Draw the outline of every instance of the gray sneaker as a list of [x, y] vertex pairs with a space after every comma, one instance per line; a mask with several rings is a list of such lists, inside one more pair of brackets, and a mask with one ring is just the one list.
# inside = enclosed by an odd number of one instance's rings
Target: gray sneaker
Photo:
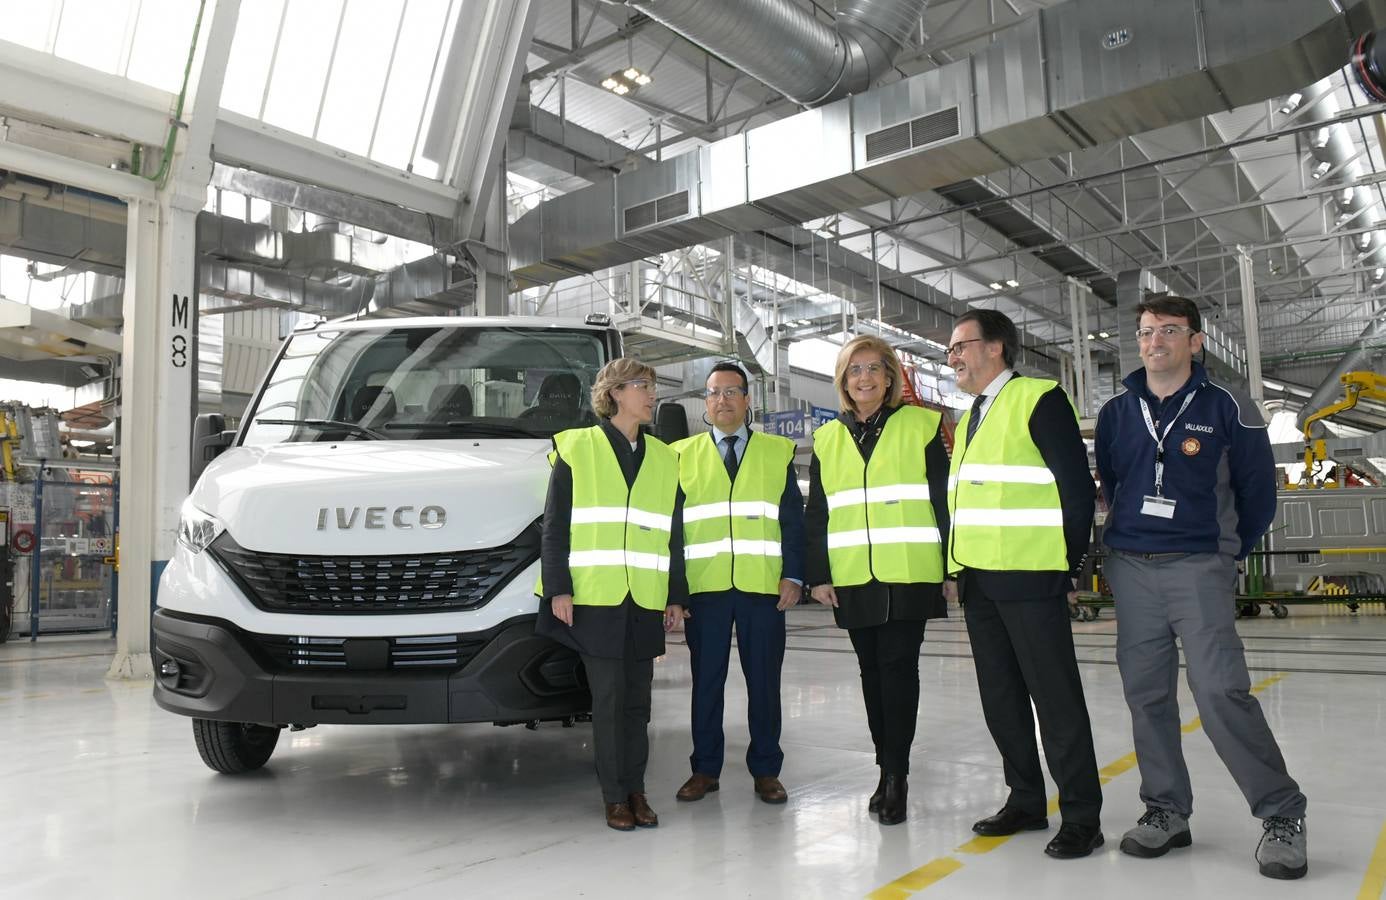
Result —
[[1191, 845], [1191, 834], [1187, 817], [1171, 811], [1155, 807], [1147, 807], [1147, 811], [1138, 821], [1136, 826], [1125, 833], [1120, 844], [1120, 850], [1129, 855], [1144, 858], [1153, 858], [1165, 855], [1171, 848], [1187, 847]]
[[1304, 819], [1274, 816], [1263, 819], [1264, 832], [1255, 853], [1260, 872], [1263, 876], [1279, 879], [1295, 879], [1303, 877], [1307, 872], [1307, 833]]

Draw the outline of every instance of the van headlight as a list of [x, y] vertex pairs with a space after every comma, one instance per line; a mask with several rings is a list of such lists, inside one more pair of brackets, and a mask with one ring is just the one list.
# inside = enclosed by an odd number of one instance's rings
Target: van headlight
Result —
[[190, 498], [182, 503], [178, 533], [178, 541], [196, 554], [201, 552], [225, 530], [225, 526], [215, 517], [195, 507]]

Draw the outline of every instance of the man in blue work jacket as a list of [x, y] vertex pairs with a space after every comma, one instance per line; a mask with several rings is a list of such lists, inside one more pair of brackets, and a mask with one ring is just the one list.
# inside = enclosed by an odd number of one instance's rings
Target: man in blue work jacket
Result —
[[718, 789], [724, 754], [723, 707], [733, 629], [747, 688], [750, 740], [746, 760], [757, 798], [769, 804], [785, 804], [788, 794], [779, 779], [782, 763], [780, 677], [786, 643], [785, 610], [797, 602], [802, 592], [804, 560], [804, 506], [793, 465], [795, 446], [789, 439], [749, 430], [748, 375], [735, 363], [722, 361], [713, 367], [705, 383], [706, 414], [711, 430], [677, 442], [685, 560], [690, 594], [685, 631], [692, 667], [692, 773], [675, 795], [679, 801], [696, 801]]
[[1246, 396], [1215, 381], [1193, 358], [1202, 348], [1201, 316], [1192, 300], [1160, 294], [1137, 306], [1139, 352], [1145, 366], [1124, 378], [1125, 389], [1102, 406], [1096, 428], [1096, 462], [1109, 509], [1104, 540], [1110, 551], [1103, 569], [1114, 594], [1118, 626], [1117, 659], [1130, 712], [1146, 812], [1122, 839], [1121, 851], [1148, 859], [1191, 844], [1192, 787], [1182, 752], [1180, 717], [1176, 696], [1180, 640], [1186, 660], [1188, 681], [1203, 727], [1264, 829], [1255, 854], [1262, 875], [1285, 880], [1306, 874], [1305, 797], [1289, 774], [1278, 746], [1251, 688], [1243, 647], [1235, 628], [1236, 563], [1246, 557], [1275, 517], [1277, 477], [1264, 418]]

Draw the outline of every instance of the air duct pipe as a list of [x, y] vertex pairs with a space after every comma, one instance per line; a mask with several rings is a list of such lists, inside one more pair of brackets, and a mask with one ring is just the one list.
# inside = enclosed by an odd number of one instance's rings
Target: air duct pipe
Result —
[[870, 88], [891, 66], [924, 12], [928, 0], [840, 0], [835, 23], [820, 22], [810, 10], [790, 0], [625, 0], [625, 4], [634, 8], [800, 104], [813, 107]]
[[[1356, 159], [1357, 149], [1341, 123], [1333, 123], [1309, 133], [1310, 150], [1315, 162], [1311, 175], [1342, 184], [1342, 189], [1333, 194], [1340, 226], [1351, 230], [1366, 229], [1352, 238], [1356, 258], [1362, 268], [1370, 269], [1369, 280], [1376, 285], [1386, 281], [1386, 239], [1381, 228], [1386, 222], [1386, 216], [1370, 190], [1357, 184], [1363, 173]], [[1342, 392], [1341, 375], [1370, 364], [1372, 349], [1386, 334], [1386, 319], [1379, 317], [1372, 321], [1306, 401], [1296, 418], [1296, 428], [1302, 429], [1305, 421], [1312, 413], [1336, 399]], [[1375, 62], [1378, 43], [1371, 34], [1355, 41], [1351, 68], [1366, 91], [1379, 99], [1386, 98], [1379, 75], [1386, 70]], [[1332, 121], [1340, 111], [1331, 79], [1323, 79], [1302, 91], [1297, 105], [1303, 106], [1305, 122]], [[1322, 434], [1322, 424], [1315, 424], [1315, 430]]]

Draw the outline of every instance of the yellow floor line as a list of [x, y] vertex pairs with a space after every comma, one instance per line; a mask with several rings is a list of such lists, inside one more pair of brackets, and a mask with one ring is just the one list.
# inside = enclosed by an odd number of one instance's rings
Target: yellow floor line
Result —
[[1361, 886], [1357, 895], [1358, 900], [1376, 900], [1386, 894], [1386, 826], [1383, 826], [1374, 851], [1367, 867]]
[[940, 857], [873, 891], [867, 895], [868, 900], [896, 900], [908, 897], [912, 894], [923, 890], [962, 867], [962, 863], [950, 857]]
[[[868, 900], [896, 900], [921, 891], [964, 866], [950, 855], [935, 859], [867, 895]], [[1382, 835], [1358, 900], [1369, 897], [1377, 899], [1386, 883], [1386, 827]], [[988, 853], [1011, 840], [1012, 836], [974, 837], [956, 848], [954, 852], [972, 855]], [[1134, 751], [1099, 769], [1099, 780], [1104, 785], [1137, 765], [1137, 759]], [[1275, 673], [1249, 689], [1252, 694], [1260, 692], [1285, 678], [1285, 673]], [[1201, 728], [1201, 717], [1196, 717], [1181, 727], [1181, 733], [1188, 734]], [[1059, 800], [1057, 795], [1048, 800], [1047, 815], [1053, 816], [1058, 812]], [[1375, 885], [1376, 894], [1366, 893], [1371, 885]]]

